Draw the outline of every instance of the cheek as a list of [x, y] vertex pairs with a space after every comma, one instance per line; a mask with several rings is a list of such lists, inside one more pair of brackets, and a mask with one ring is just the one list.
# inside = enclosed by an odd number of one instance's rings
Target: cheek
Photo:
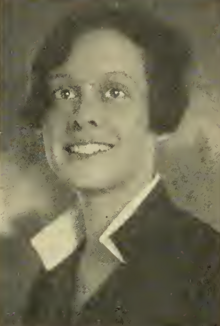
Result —
[[45, 140], [46, 142], [51, 144], [51, 145], [55, 142], [59, 141], [59, 140], [63, 139], [64, 133], [65, 135], [65, 130], [67, 122], [65, 121], [68, 120], [64, 118], [64, 115], [57, 114], [55, 111], [52, 117], [51, 115], [49, 122], [48, 120], [47, 126], [45, 132]]
[[51, 128], [47, 128], [47, 131], [43, 134], [45, 150], [47, 158], [50, 162], [50, 160], [54, 160], [56, 153], [55, 155], [56, 146], [56, 142], [54, 138], [54, 136], [52, 132]]
[[124, 108], [123, 106], [123, 108], [117, 116], [117, 118], [115, 121], [116, 128], [122, 137], [128, 139], [135, 138], [138, 134], [143, 133], [143, 129], [145, 131], [147, 127], [147, 115], [146, 108], [142, 106], [138, 105], [138, 103], [133, 103]]

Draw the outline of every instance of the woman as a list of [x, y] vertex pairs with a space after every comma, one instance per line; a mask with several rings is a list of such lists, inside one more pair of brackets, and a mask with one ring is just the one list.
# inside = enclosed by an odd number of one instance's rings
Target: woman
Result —
[[[155, 147], [161, 136], [174, 132], [180, 122], [188, 103], [184, 77], [188, 67], [190, 53], [183, 36], [171, 30], [134, 2], [114, 4], [106, 1], [84, 3], [59, 23], [40, 50], [32, 67], [33, 82], [28, 103], [23, 112], [23, 118], [37, 130], [42, 132], [47, 160], [51, 168], [61, 182], [77, 193], [77, 207], [73, 201], [54, 222], [31, 237], [30, 244], [35, 250], [36, 260], [41, 261], [41, 272], [31, 291], [29, 304], [22, 317], [24, 325], [113, 325], [119, 323], [127, 325], [195, 325], [217, 323], [218, 292], [212, 293], [211, 299], [207, 297], [206, 287], [196, 285], [205, 275], [214, 282], [219, 270], [219, 259], [220, 238], [213, 230], [185, 212], [177, 209], [169, 200], [160, 177], [155, 170]], [[207, 265], [213, 274], [207, 276]], [[194, 287], [189, 282], [189, 278], [194, 283]]]

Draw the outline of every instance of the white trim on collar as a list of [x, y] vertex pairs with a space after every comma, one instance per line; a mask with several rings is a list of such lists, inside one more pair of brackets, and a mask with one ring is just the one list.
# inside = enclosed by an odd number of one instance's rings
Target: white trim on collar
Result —
[[76, 230], [74, 228], [74, 219], [77, 215], [75, 210], [70, 210], [59, 216], [56, 220], [51, 223], [42, 230], [31, 239], [31, 244], [38, 254], [45, 268], [45, 269], [49, 271], [53, 269], [73, 253], [76, 249], [80, 241], [77, 238]]
[[[84, 235], [79, 239], [74, 228], [74, 217], [77, 218], [77, 212], [74, 208], [67, 211], [56, 219], [56, 220], [46, 227], [31, 239], [31, 244], [40, 257], [45, 267], [48, 271], [53, 269], [72, 254], [76, 249]], [[104, 232], [101, 236], [99, 240], [111, 253], [123, 263], [126, 263], [119, 251], [110, 238], [110, 236], [120, 228], [133, 214], [137, 208], [146, 198], [156, 185], [160, 179], [160, 175], [158, 173], [154, 178], [151, 183], [146, 186], [140, 192], [133, 200], [129, 202], [119, 215], [113, 221]]]
[[138, 207], [147, 197], [149, 195], [160, 179], [160, 175], [158, 173], [154, 178], [151, 183], [147, 185], [144, 189], [142, 189], [139, 193], [133, 200], [129, 202], [119, 215], [113, 221], [100, 237], [99, 241], [109, 249], [115, 256], [116, 257], [123, 263], [125, 263], [125, 262], [122, 256], [119, 251], [110, 238], [110, 236], [118, 230], [133, 214]]

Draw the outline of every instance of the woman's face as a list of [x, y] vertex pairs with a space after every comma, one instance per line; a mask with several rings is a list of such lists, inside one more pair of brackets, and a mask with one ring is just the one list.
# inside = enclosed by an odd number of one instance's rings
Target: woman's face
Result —
[[[70, 182], [76, 188], [102, 188], [114, 185], [123, 181], [136, 173], [146, 159], [152, 160], [153, 138], [148, 129], [148, 89], [142, 56], [144, 52], [136, 46], [127, 38], [116, 31], [100, 29], [89, 33], [82, 36], [75, 42], [71, 53], [67, 61], [49, 76], [49, 82], [52, 96], [54, 97], [53, 108], [46, 118], [43, 130], [44, 139], [47, 158], [51, 167], [62, 180]], [[95, 142], [102, 144], [91, 144]]]

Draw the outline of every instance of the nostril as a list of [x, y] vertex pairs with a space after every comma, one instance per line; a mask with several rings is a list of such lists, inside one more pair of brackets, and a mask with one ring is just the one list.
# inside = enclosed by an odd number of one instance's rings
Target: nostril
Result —
[[93, 120], [89, 121], [89, 123], [97, 127], [97, 123]]
[[75, 120], [73, 124], [73, 127], [74, 131], [81, 131], [82, 129], [82, 127], [78, 124], [79, 123]]

